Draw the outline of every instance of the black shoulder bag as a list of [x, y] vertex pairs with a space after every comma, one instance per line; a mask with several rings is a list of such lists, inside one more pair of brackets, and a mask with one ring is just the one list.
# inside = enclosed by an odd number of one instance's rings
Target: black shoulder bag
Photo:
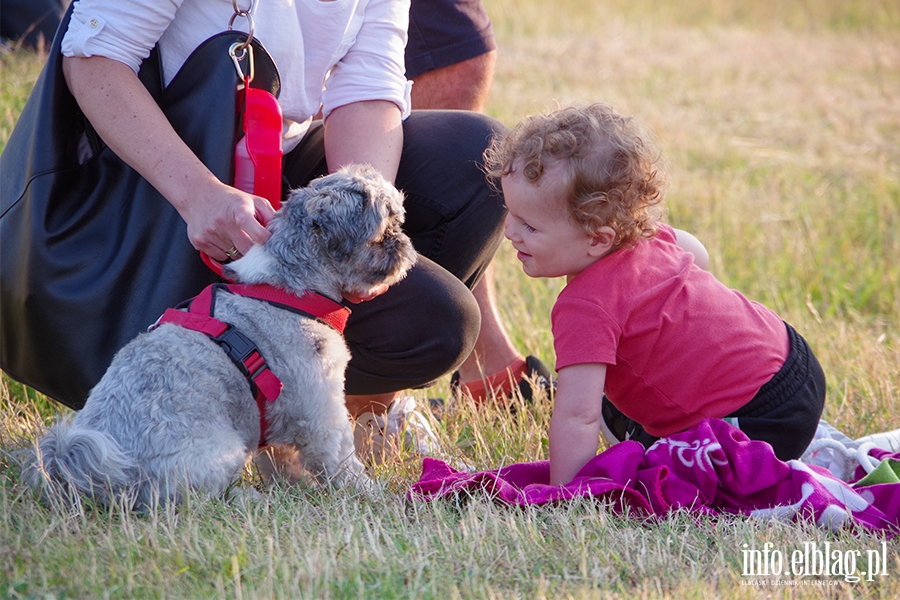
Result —
[[[117, 350], [154, 322], [165, 309], [193, 296], [217, 278], [188, 241], [185, 224], [174, 208], [153, 187], [102, 143], [72, 97], [63, 76], [60, 46], [72, 12], [70, 6], [55, 37], [48, 59], [0, 158], [0, 366], [10, 376], [77, 410], [83, 406], [89, 390], [99, 381]], [[239, 137], [243, 84], [232, 58], [234, 45], [246, 45], [248, 35], [231, 29], [211, 37], [196, 49], [167, 87], [163, 87], [158, 47], [142, 64], [139, 76], [182, 139], [221, 181], [234, 181], [234, 148]], [[255, 72], [251, 85], [277, 95], [281, 87], [274, 61], [255, 38], [252, 42]], [[78, 161], [88, 148], [89, 159]]]

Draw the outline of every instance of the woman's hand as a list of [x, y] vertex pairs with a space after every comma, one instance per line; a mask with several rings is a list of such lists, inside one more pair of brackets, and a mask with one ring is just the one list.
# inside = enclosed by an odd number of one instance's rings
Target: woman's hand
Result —
[[246, 193], [216, 181], [178, 208], [179, 212], [187, 224], [187, 234], [192, 245], [198, 250], [221, 262], [247, 253], [253, 244], [263, 244], [271, 234], [265, 227], [274, 214], [274, 209], [266, 199]]
[[707, 270], [709, 262], [709, 254], [705, 247], [700, 240], [690, 233], [683, 230], [674, 229], [676, 236], [676, 241], [677, 245], [687, 252], [693, 255], [695, 264], [701, 269]]
[[219, 181], [181, 139], [131, 68], [115, 60], [96, 56], [89, 58], [64, 58], [63, 69], [68, 85], [83, 111], [99, 135], [112, 150], [156, 188], [176, 209], [187, 224], [187, 234], [193, 246], [216, 260], [222, 261], [248, 251], [252, 244], [264, 242], [270, 236], [264, 226], [273, 215], [273, 209], [266, 200], [243, 192]]

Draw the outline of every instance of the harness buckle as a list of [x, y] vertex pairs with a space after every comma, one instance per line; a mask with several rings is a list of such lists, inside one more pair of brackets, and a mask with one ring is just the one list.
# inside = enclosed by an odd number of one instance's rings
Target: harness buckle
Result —
[[283, 389], [283, 385], [279, 378], [272, 372], [257, 346], [251, 339], [229, 324], [226, 329], [217, 336], [210, 335], [210, 339], [219, 345], [238, 368], [251, 386], [251, 390], [260, 407], [261, 415], [264, 415], [264, 401], [272, 402], [277, 399]]
[[219, 335], [210, 339], [215, 342], [224, 350], [229, 357], [238, 367], [246, 378], [251, 381], [258, 375], [259, 371], [267, 367], [266, 362], [262, 357], [255, 343], [248, 337], [229, 324], [227, 329]]

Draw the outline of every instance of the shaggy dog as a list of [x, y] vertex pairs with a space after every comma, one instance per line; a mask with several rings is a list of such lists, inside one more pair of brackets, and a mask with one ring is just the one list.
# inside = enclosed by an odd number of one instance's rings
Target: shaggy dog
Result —
[[[101, 381], [92, 390], [82, 411], [52, 427], [38, 444], [34, 461], [23, 477], [45, 494], [81, 492], [105, 503], [125, 497], [129, 504], [143, 507], [178, 500], [187, 489], [221, 495], [239, 475], [249, 454], [257, 448], [261, 436], [260, 413], [248, 380], [220, 346], [203, 333], [167, 323], [140, 335], [119, 351]], [[403, 195], [371, 168], [356, 166], [313, 181], [308, 187], [294, 191], [270, 223], [271, 239], [225, 267], [225, 276], [244, 284], [266, 284], [299, 296], [310, 290], [337, 301], [344, 292], [362, 297], [381, 284], [391, 285], [402, 279], [417, 258], [409, 239], [401, 230], [404, 217]], [[343, 394], [344, 374], [350, 355], [341, 335], [328, 324], [258, 299], [219, 292], [211, 315], [237, 329], [254, 342], [283, 388], [276, 401], [267, 402], [268, 443], [293, 446], [302, 454], [305, 467], [326, 483], [367, 487], [371, 484], [354, 450], [354, 436]]]

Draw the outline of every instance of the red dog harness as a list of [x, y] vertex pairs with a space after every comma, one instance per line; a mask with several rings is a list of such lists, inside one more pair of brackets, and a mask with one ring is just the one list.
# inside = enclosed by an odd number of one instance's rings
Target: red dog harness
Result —
[[298, 296], [268, 285], [250, 285], [227, 283], [216, 283], [207, 287], [197, 296], [174, 309], [168, 308], [153, 328], [165, 323], [171, 323], [205, 334], [225, 351], [249, 382], [260, 412], [260, 447], [265, 446], [268, 426], [266, 416], [266, 403], [274, 401], [280, 394], [284, 384], [270, 369], [255, 343], [234, 327], [213, 317], [216, 293], [222, 291], [265, 301], [273, 305], [320, 321], [332, 327], [342, 334], [350, 313], [349, 309], [321, 295], [310, 292]]

